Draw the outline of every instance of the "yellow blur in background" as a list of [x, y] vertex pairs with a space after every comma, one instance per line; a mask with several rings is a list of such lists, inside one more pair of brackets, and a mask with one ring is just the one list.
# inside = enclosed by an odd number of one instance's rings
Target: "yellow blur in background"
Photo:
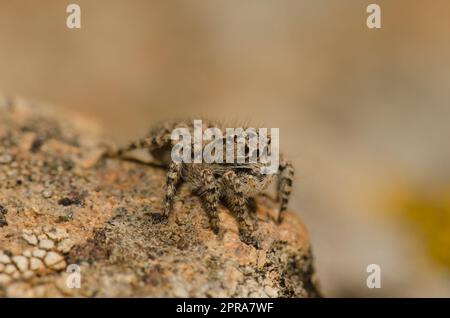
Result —
[[[50, 103], [83, 112], [103, 122], [108, 134], [120, 143], [142, 136], [154, 122], [175, 117], [211, 117], [226, 121], [247, 120], [269, 127], [280, 127], [281, 150], [295, 163], [297, 175], [291, 208], [299, 213], [310, 229], [317, 266], [325, 296], [450, 296], [450, 138], [450, 2], [445, 0], [349, 1], [317, 0], [227, 0], [207, 1], [89, 0], [65, 1], [0, 0], [0, 90], [7, 94]], [[73, 2], [81, 6], [81, 30], [66, 28], [66, 6]], [[366, 8], [372, 2], [381, 6], [382, 29], [368, 29]], [[367, 265], [380, 264], [382, 277], [381, 289], [367, 289]]]
[[407, 220], [424, 242], [426, 250], [432, 259], [446, 268], [450, 269], [450, 184], [432, 191], [425, 185], [416, 185], [415, 187], [411, 184], [405, 184], [403, 187], [399, 186], [396, 190], [391, 199], [392, 207], [398, 211], [399, 216]]

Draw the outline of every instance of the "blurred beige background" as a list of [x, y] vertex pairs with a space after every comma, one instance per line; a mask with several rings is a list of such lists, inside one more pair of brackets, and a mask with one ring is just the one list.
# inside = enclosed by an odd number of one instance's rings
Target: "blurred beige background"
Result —
[[[326, 296], [450, 296], [450, 150], [448, 138], [450, 131], [450, 2], [443, 0], [351, 1], [311, 0], [237, 0], [145, 1], [93, 0], [64, 1], [0, 0], [0, 91], [81, 111], [101, 120], [112, 137], [119, 143], [139, 137], [156, 121], [176, 116], [211, 117], [227, 120], [248, 120], [270, 127], [280, 127], [281, 146], [295, 164], [297, 171], [292, 207], [303, 217], [311, 232], [318, 270]], [[366, 6], [373, 1], [382, 7], [382, 30], [369, 30], [366, 26]], [[66, 29], [66, 6], [72, 2], [81, 5], [82, 27], [79, 31]], [[380, 264], [382, 272], [382, 288], [375, 290], [366, 288], [366, 266], [372, 263]]]

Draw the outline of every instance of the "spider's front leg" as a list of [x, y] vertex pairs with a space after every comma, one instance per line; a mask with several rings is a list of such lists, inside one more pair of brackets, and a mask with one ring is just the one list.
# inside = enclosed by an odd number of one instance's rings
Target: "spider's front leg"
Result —
[[168, 218], [171, 211], [174, 198], [176, 194], [177, 185], [181, 177], [182, 166], [181, 163], [172, 162], [169, 167], [167, 174], [166, 185], [166, 194], [165, 198], [163, 216], [166, 218]]
[[218, 181], [217, 180], [209, 169], [204, 169], [200, 172], [201, 180], [201, 189], [200, 194], [203, 199], [205, 208], [208, 214], [210, 221], [211, 228], [215, 234], [219, 234], [219, 219], [217, 210], [220, 198]]
[[282, 159], [279, 166], [278, 179], [278, 193], [277, 197], [280, 204], [278, 219], [278, 223], [281, 223], [283, 220], [285, 211], [286, 211], [292, 189], [293, 180], [294, 178], [294, 168], [292, 164], [288, 161]]
[[252, 245], [258, 248], [258, 242], [253, 235], [257, 227], [257, 223], [252, 221], [247, 208], [247, 199], [244, 193], [242, 184], [238, 177], [234, 171], [229, 171], [224, 174], [222, 178], [227, 190], [226, 193], [226, 198], [230, 208], [236, 216], [238, 223], [239, 229], [239, 233], [242, 241], [250, 245]]

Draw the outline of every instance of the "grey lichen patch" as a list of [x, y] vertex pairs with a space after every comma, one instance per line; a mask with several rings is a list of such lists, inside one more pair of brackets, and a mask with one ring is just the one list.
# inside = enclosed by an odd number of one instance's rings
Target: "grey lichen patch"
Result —
[[[19, 254], [14, 254], [10, 251], [4, 250], [0, 250], [0, 294], [3, 287], [5, 296], [18, 296], [22, 294], [14, 287], [17, 282], [22, 282], [21, 287], [26, 283], [30, 290], [26, 292], [29, 293], [33, 289], [33, 285], [40, 281], [45, 280], [48, 276], [66, 269], [67, 265], [64, 254], [69, 252], [73, 246], [73, 242], [71, 242], [68, 233], [63, 229], [51, 228], [53, 229], [41, 229], [37, 228], [33, 230], [23, 230], [22, 238], [30, 245]], [[64, 250], [60, 248], [62, 242], [64, 246]]]
[[[317, 295], [307, 231], [302, 222], [291, 212], [287, 213], [283, 224], [276, 225], [276, 205], [269, 198], [261, 197], [256, 198], [255, 215], [258, 219], [259, 229], [255, 234], [260, 242], [260, 249], [243, 243], [239, 236], [236, 220], [224, 206], [219, 208], [220, 230], [218, 236], [211, 231], [208, 218], [199, 199], [186, 186], [182, 186], [175, 200], [173, 211], [168, 220], [161, 217], [166, 172], [158, 168], [134, 162], [101, 158], [103, 140], [91, 129], [93, 123], [83, 120], [75, 120], [35, 107], [31, 108], [11, 100], [8, 107], [0, 107], [0, 157], [0, 198], [0, 204], [4, 209], [0, 216], [6, 217], [7, 222], [0, 231], [0, 296], [28, 296], [32, 297], [73, 296], [234, 297], [312, 297]], [[69, 288], [66, 282], [68, 265], [78, 265], [82, 279], [81, 288]]]

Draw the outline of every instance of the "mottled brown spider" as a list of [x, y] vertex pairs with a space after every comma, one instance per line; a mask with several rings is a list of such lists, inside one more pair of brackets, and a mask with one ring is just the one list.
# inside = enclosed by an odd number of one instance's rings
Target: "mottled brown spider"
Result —
[[[276, 176], [278, 180], [277, 185], [277, 198], [280, 203], [278, 222], [281, 223], [286, 210], [291, 191], [294, 173], [293, 165], [281, 157], [277, 174], [262, 174], [260, 168], [262, 163], [182, 163], [177, 163], [171, 160], [171, 150], [174, 143], [171, 139], [173, 129], [183, 127], [192, 130], [192, 122], [186, 121], [180, 121], [163, 124], [150, 131], [148, 135], [142, 139], [132, 143], [116, 152], [117, 156], [122, 156], [127, 152], [137, 149], [148, 149], [156, 163], [162, 164], [168, 168], [163, 216], [167, 217], [171, 211], [178, 184], [182, 181], [187, 182], [195, 193], [201, 197], [209, 217], [212, 230], [217, 234], [219, 230], [219, 219], [217, 209], [221, 200], [233, 212], [238, 222], [240, 238], [245, 243], [257, 246], [257, 242], [253, 235], [257, 226], [256, 217], [252, 217], [247, 206], [249, 199], [265, 190]], [[204, 127], [221, 127], [213, 122], [203, 123]]]

